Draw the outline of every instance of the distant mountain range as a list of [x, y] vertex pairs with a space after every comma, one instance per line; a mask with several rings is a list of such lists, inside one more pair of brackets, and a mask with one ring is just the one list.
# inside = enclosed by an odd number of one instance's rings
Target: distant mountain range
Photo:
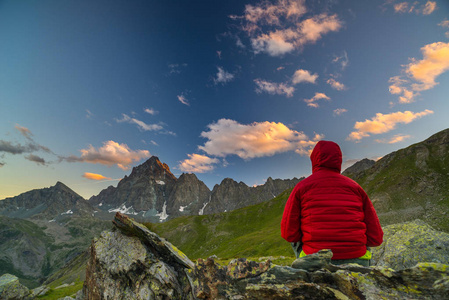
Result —
[[[103, 212], [103, 218], [105, 212], [112, 213], [119, 211], [133, 216], [138, 219], [156, 222], [187, 215], [198, 215], [224, 212], [269, 200], [273, 198], [284, 190], [295, 186], [299, 179], [284, 180], [268, 178], [265, 184], [257, 187], [249, 187], [243, 182], [238, 182], [226, 177], [219, 185], [215, 185], [212, 191], [193, 174], [182, 174], [178, 179], [172, 174], [167, 164], [161, 163], [157, 157], [153, 156], [144, 163], [134, 168], [129, 177], [125, 176], [116, 187], [109, 187], [96, 196], [91, 197], [89, 201], [97, 211]], [[107, 218], [111, 218], [110, 214]]]
[[143, 221], [160, 222], [173, 218], [186, 215], [198, 215], [224, 212], [269, 200], [283, 191], [296, 185], [300, 179], [294, 178], [285, 180], [268, 178], [265, 184], [257, 187], [249, 187], [245, 184], [226, 177], [220, 184], [215, 185], [212, 191], [193, 174], [182, 174], [178, 179], [172, 174], [167, 164], [161, 163], [158, 157], [153, 156], [142, 164], [134, 168], [129, 176], [125, 176], [116, 187], [110, 186], [91, 198], [87, 201], [61, 182], [57, 182], [55, 186], [48, 188], [34, 190], [0, 201], [0, 214], [13, 218], [36, 219], [48, 219], [48, 221], [56, 221], [65, 215], [82, 216], [96, 216], [97, 218], [110, 220], [117, 211], [131, 215], [135, 218]]

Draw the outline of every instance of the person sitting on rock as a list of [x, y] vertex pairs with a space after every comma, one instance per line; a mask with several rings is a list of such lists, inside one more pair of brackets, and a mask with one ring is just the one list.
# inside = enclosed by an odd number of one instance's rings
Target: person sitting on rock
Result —
[[292, 243], [297, 258], [311, 254], [323, 249], [329, 249], [333, 251], [332, 264], [357, 263], [364, 266], [370, 266], [371, 254], [368, 247], [373, 247], [381, 245], [383, 241], [383, 232], [375, 210], [365, 191], [354, 181], [340, 174], [342, 161], [342, 153], [338, 144], [330, 141], [320, 141], [315, 146], [310, 157], [312, 164], [312, 175], [301, 181], [297, 184], [290, 195], [285, 207], [281, 224], [281, 234], [284, 239]]

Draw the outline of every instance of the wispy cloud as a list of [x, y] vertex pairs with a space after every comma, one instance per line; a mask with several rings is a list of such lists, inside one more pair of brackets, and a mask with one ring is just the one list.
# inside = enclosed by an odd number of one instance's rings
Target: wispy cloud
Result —
[[201, 136], [207, 139], [206, 143], [198, 148], [210, 156], [219, 157], [225, 157], [229, 155], [235, 155], [246, 160], [258, 157], [272, 156], [278, 153], [293, 151], [306, 156], [316, 143], [322, 136], [317, 134], [313, 139], [309, 139], [304, 133], [293, 130], [281, 123], [271, 122], [256, 122], [249, 124], [241, 124], [236, 121], [228, 119], [221, 119], [214, 123], [208, 125], [208, 131], [201, 132]]
[[427, 1], [422, 11], [424, 15], [428, 15], [432, 13], [437, 9], [437, 5], [436, 2], [432, 1]]
[[317, 101], [321, 99], [328, 100], [329, 102], [330, 98], [331, 97], [329, 97], [323, 93], [318, 93], [318, 92], [310, 99], [304, 99], [304, 100], [310, 108], [311, 107], [318, 108], [319, 106], [317, 102]]
[[[443, 28], [449, 28], [449, 20], [445, 20], [440, 23], [438, 25], [442, 27]], [[448, 39], [449, 37], [449, 32], [448, 30], [445, 34]]]
[[341, 91], [346, 89], [346, 86], [342, 83], [339, 82], [332, 78], [331, 78], [326, 81], [332, 88], [333, 88], [337, 90]]
[[349, 65], [349, 61], [348, 56], [346, 51], [345, 50], [341, 56], [335, 56], [335, 58], [331, 61], [336, 64], [340, 64], [340, 66], [342, 71]]
[[177, 97], [178, 101], [179, 101], [183, 104], [189, 106], [190, 106], [189, 100], [186, 98], [184, 94], [180, 94], [182, 95], [177, 95]]
[[398, 134], [389, 139], [376, 139], [375, 142], [380, 143], [392, 144], [404, 141], [405, 140], [410, 138], [412, 136], [408, 135]]
[[437, 5], [435, 1], [428, 1], [424, 4], [420, 6], [418, 1], [413, 1], [408, 2], [408, 1], [397, 2], [391, 1], [386, 2], [387, 6], [389, 4], [393, 5], [393, 8], [396, 13], [414, 13], [418, 14], [429, 15], [434, 12], [437, 8]]
[[321, 39], [323, 35], [331, 31], [339, 31], [341, 24], [336, 15], [321, 14], [305, 20], [297, 24], [297, 27], [293, 28], [281, 29], [261, 34], [251, 39], [252, 46], [255, 53], [265, 52], [271, 56], [279, 56], [301, 48], [308, 43], [312, 44]]
[[47, 165], [47, 163], [44, 158], [38, 156], [33, 154], [29, 154], [29, 155], [25, 157], [28, 160], [36, 163], [42, 165]]
[[440, 23], [438, 25], [444, 28], [449, 28], [449, 20], [445, 20]]
[[337, 31], [341, 28], [342, 24], [336, 15], [323, 14], [312, 16], [303, 20], [299, 20], [307, 11], [304, 0], [279, 0], [274, 3], [265, 1], [255, 5], [246, 5], [244, 15], [242, 16], [230, 16], [233, 20], [242, 20], [242, 29], [249, 35], [254, 52], [259, 53], [263, 52], [273, 56], [279, 56], [291, 52], [300, 48], [307, 44], [316, 42], [325, 34], [332, 31]]
[[427, 115], [435, 113], [427, 109], [423, 111], [416, 113], [410, 111], [398, 112], [387, 114], [377, 113], [376, 116], [369, 120], [368, 119], [362, 122], [356, 122], [354, 126], [355, 131], [351, 132], [347, 139], [347, 140], [358, 141], [365, 137], [368, 137], [372, 134], [380, 134], [388, 132], [396, 128], [397, 124], [401, 123], [406, 124]]
[[297, 69], [299, 70], [296, 70], [292, 78], [292, 82], [293, 84], [297, 84], [302, 82], [311, 83], [315, 84], [318, 77], [318, 74], [311, 74], [310, 71], [301, 69]]
[[255, 79], [254, 81], [256, 84], [256, 92], [259, 93], [266, 92], [270, 94], [286, 95], [288, 97], [292, 97], [295, 90], [295, 88], [285, 83], [276, 83], [260, 79]]
[[15, 129], [16, 129], [25, 137], [30, 140], [33, 135], [29, 129], [25, 127], [21, 126], [17, 124], [15, 125]]
[[94, 115], [89, 109], [84, 110], [86, 111], [86, 118], [88, 119], [92, 119]]
[[117, 124], [118, 123], [122, 123], [124, 122], [132, 124], [136, 124], [140, 130], [147, 131], [158, 131], [163, 129], [163, 127], [161, 125], [157, 124], [147, 124], [144, 122], [135, 118], [132, 118], [130, 117], [126, 114], [122, 114], [122, 119], [116, 119]]
[[338, 116], [342, 115], [342, 114], [347, 112], [348, 110], [344, 108], [338, 108], [334, 110], [333, 113], [334, 116]]
[[34, 141], [32, 132], [27, 128], [16, 124], [15, 128], [20, 134], [26, 138], [27, 142], [23, 145], [19, 143], [14, 143], [10, 141], [0, 140], [0, 153], [6, 153], [15, 155], [20, 154], [29, 153], [30, 155], [26, 158], [31, 161], [41, 164], [46, 164], [41, 157], [38, 160], [38, 156], [30, 154], [32, 153], [40, 151], [45, 152], [49, 154], [54, 154], [48, 147], [41, 145], [35, 141]]
[[226, 71], [221, 67], [217, 67], [218, 71], [215, 78], [214, 79], [214, 83], [217, 84], [224, 84], [229, 82], [233, 80], [234, 79], [234, 75]]
[[399, 95], [399, 103], [409, 103], [413, 102], [415, 97], [422, 91], [430, 89], [437, 85], [436, 78], [443, 73], [449, 70], [449, 43], [437, 42], [435, 43], [429, 44], [421, 48], [421, 52], [423, 53], [423, 59], [421, 60], [412, 59], [412, 62], [407, 65], [404, 71], [407, 76], [407, 78], [396, 76], [390, 78], [389, 81], [391, 84], [389, 88], [391, 94]]
[[159, 112], [152, 108], [145, 108], [144, 111], [145, 112], [151, 115], [155, 115], [159, 113]]
[[180, 74], [188, 65], [187, 63], [183, 63], [181, 64], [170, 64], [168, 65], [169, 71], [169, 75], [174, 74]]
[[215, 158], [211, 158], [205, 155], [195, 154], [188, 154], [188, 158], [181, 162], [180, 163], [178, 167], [182, 172], [193, 173], [203, 173], [212, 171], [214, 169], [216, 164], [219, 163], [219, 160]]
[[39, 149], [32, 144], [22, 145], [17, 143], [13, 143], [9, 141], [1, 140], [0, 141], [0, 152], [2, 152], [12, 154], [18, 154], [27, 153], [35, 151], [39, 151], [37, 150]]
[[85, 162], [95, 164], [100, 164], [108, 166], [116, 165], [123, 170], [127, 170], [133, 162], [139, 161], [142, 159], [150, 157], [150, 152], [147, 150], [132, 150], [125, 144], [120, 144], [111, 140], [110, 141], [104, 142], [102, 147], [97, 149], [91, 145], [86, 149], [80, 149], [81, 156], [77, 156], [61, 157], [61, 161], [62, 160], [69, 162]]
[[111, 178], [103, 176], [104, 175], [93, 173], [86, 172], [81, 176], [83, 177], [90, 180], [100, 181], [103, 180], [111, 180]]

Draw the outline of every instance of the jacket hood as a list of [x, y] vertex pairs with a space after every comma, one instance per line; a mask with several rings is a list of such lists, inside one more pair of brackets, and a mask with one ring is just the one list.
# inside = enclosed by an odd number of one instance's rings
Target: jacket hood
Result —
[[310, 157], [312, 164], [312, 173], [316, 172], [321, 168], [331, 169], [340, 173], [341, 169], [342, 161], [342, 153], [339, 145], [334, 142], [330, 141], [319, 141], [315, 146]]

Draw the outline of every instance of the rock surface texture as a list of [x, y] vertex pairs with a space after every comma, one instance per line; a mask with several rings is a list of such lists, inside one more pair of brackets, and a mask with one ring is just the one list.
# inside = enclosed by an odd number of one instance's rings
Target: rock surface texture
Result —
[[391, 225], [384, 227], [384, 243], [373, 252], [373, 257], [372, 261], [375, 265], [387, 267], [397, 270], [401, 270], [415, 266], [419, 262], [426, 262], [441, 263], [449, 265], [449, 234], [444, 232], [437, 231], [420, 219], [414, 221]]
[[5, 274], [0, 277], [0, 299], [4, 300], [11, 299], [23, 299], [28, 298], [29, 295], [30, 297], [30, 293], [29, 289], [21, 284], [16, 276], [9, 274]]
[[449, 291], [449, 272], [448, 265], [432, 262], [426, 262], [398, 271], [382, 266], [370, 267], [363, 267], [353, 264], [338, 266], [331, 264], [332, 253], [327, 249], [306, 258], [314, 264], [305, 263], [299, 259], [294, 262], [293, 267], [275, 265], [268, 261], [259, 262], [237, 259], [233, 260], [226, 266], [220, 265], [212, 258], [200, 259], [194, 264], [175, 247], [140, 224], [117, 212], [114, 222], [116, 230], [102, 233], [101, 237], [93, 241], [91, 249], [91, 258], [88, 264], [83, 292], [79, 297], [83, 299], [446, 299]]

